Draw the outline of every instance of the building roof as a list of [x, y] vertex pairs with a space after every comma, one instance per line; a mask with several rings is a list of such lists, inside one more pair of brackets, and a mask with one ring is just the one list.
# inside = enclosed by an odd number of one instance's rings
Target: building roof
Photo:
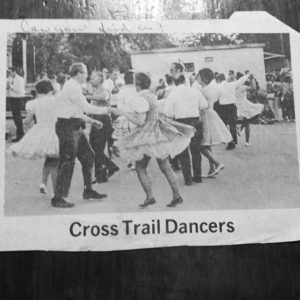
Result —
[[231, 50], [247, 48], [262, 48], [266, 45], [263, 43], [252, 43], [250, 44], [230, 45], [214, 45], [210, 46], [190, 47], [181, 47], [165, 48], [148, 50], [132, 51], [130, 51], [130, 54], [136, 55], [145, 54], [153, 54], [164, 53], [185, 52], [205, 51], [212, 50], [226, 50], [231, 49]]
[[269, 52], [264, 52], [264, 58], [265, 60], [277, 58], [285, 58], [286, 56], [282, 54], [278, 54]]

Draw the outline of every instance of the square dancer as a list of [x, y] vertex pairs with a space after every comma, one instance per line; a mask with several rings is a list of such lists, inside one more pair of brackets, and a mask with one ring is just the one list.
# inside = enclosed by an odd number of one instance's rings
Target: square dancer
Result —
[[[202, 183], [201, 164], [201, 154], [202, 124], [200, 120], [200, 112], [208, 107], [208, 103], [202, 94], [198, 90], [186, 85], [185, 79], [184, 75], [180, 75], [175, 81], [176, 88], [172, 91], [166, 100], [166, 112], [167, 116], [174, 119], [178, 122], [194, 127], [196, 129], [196, 133], [192, 139], [190, 144], [183, 152], [178, 155], [184, 179], [186, 185], [190, 186], [194, 182]], [[189, 151], [190, 149], [192, 160], [192, 166], [190, 159]], [[193, 176], [192, 173], [192, 168], [193, 170]]]
[[[84, 133], [81, 128], [82, 122], [87, 118], [84, 113], [99, 115], [106, 114], [111, 111], [109, 107], [98, 107], [89, 104], [83, 94], [81, 84], [86, 83], [87, 73], [87, 67], [82, 63], [74, 63], [70, 68], [70, 74], [71, 78], [66, 82], [59, 96], [58, 101], [59, 108], [58, 113], [58, 118], [56, 124], [56, 131], [59, 141], [59, 165], [58, 169], [57, 182], [54, 195], [52, 199], [52, 206], [57, 207], [66, 208], [73, 207], [75, 204], [67, 202], [64, 198], [68, 196], [74, 169], [76, 156], [82, 165], [82, 170], [84, 182], [84, 186], [83, 199], [100, 199], [106, 197], [106, 194], [100, 194], [92, 189], [92, 172], [94, 160], [94, 153]], [[94, 119], [91, 124], [101, 127], [102, 123]]]

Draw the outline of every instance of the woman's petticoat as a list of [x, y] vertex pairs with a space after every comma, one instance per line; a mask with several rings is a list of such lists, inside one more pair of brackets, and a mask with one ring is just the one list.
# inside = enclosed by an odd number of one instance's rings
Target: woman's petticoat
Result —
[[8, 149], [8, 153], [14, 156], [29, 159], [33, 159], [49, 157], [58, 157], [59, 151], [59, 143], [58, 138], [55, 132], [55, 124], [52, 122], [41, 122], [34, 125], [19, 142], [13, 145]]
[[142, 160], [144, 156], [153, 157], [159, 159], [165, 159], [170, 156], [172, 158], [184, 151], [189, 146], [191, 138], [192, 138], [196, 130], [191, 126], [174, 121], [161, 115], [158, 119], [146, 122], [144, 126], [139, 126], [122, 139], [117, 142], [116, 145], [120, 150], [120, 154], [123, 158], [127, 158], [131, 161], [137, 161]]

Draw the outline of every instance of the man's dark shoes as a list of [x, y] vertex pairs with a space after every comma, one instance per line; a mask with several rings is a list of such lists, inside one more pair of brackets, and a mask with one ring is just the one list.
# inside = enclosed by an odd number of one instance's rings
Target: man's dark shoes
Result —
[[107, 177], [109, 178], [115, 173], [120, 170], [119, 167], [115, 166], [117, 167], [112, 168], [108, 170]]
[[173, 199], [171, 203], [167, 204], [167, 207], [175, 207], [179, 204], [183, 203], [183, 201], [182, 197], [180, 197], [176, 199]]
[[23, 137], [17, 137], [13, 139], [12, 138], [11, 142], [15, 143], [20, 141], [22, 138]]
[[193, 185], [193, 181], [191, 180], [189, 181], [185, 181], [184, 185], [185, 184], [187, 186], [192, 186]]
[[228, 146], [226, 148], [226, 150], [231, 150], [235, 148], [235, 143], [233, 142], [228, 143]]
[[99, 176], [96, 178], [95, 179], [92, 183], [94, 184], [97, 183], [103, 183], [108, 182], [108, 178], [105, 176]]
[[196, 183], [202, 183], [202, 177], [193, 177], [192, 181]]
[[101, 199], [107, 197], [107, 195], [105, 194], [100, 194], [94, 190], [90, 189], [89, 191], [89, 189], [85, 189], [83, 193], [83, 199], [87, 200], [90, 199]]
[[146, 199], [143, 204], [138, 205], [142, 208], [145, 208], [150, 205], [152, 205], [156, 203], [156, 200], [153, 198], [149, 199]]
[[58, 198], [54, 197], [51, 199], [51, 203], [52, 207], [65, 208], [69, 208], [74, 207], [75, 204], [74, 203], [70, 203], [63, 199], [64, 198]]

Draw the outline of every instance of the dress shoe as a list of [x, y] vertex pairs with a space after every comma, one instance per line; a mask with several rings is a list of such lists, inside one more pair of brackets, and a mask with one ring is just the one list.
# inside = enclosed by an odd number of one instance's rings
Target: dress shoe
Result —
[[15, 143], [20, 141], [22, 138], [23, 137], [17, 137], [13, 139], [12, 138], [11, 142]]
[[193, 177], [192, 181], [196, 183], [202, 183], [202, 177]]
[[100, 194], [94, 190], [90, 189], [85, 189], [83, 193], [83, 199], [87, 200], [90, 199], [101, 199], [107, 197], [107, 195], [105, 194]]
[[185, 181], [184, 185], [185, 184], [187, 186], [192, 186], [193, 185], [193, 181], [192, 180], [190, 181]]
[[236, 147], [234, 142], [230, 142], [226, 148], [226, 150], [231, 150], [235, 148]]
[[153, 198], [149, 199], [146, 199], [143, 204], [138, 205], [142, 208], [145, 208], [150, 205], [152, 205], [156, 203], [156, 200]]
[[74, 206], [75, 204], [67, 202], [67, 201], [62, 198], [58, 198], [54, 197], [51, 199], [51, 203], [52, 207], [65, 208], [70, 208]]
[[167, 207], [175, 207], [179, 204], [183, 203], [183, 201], [182, 197], [178, 197], [180, 198], [174, 199], [170, 202], [172, 203], [167, 204]]
[[94, 184], [99, 183], [103, 183], [108, 182], [108, 178], [105, 176], [100, 176], [96, 178], [91, 182]]
[[107, 174], [107, 178], [109, 178], [115, 173], [120, 170], [119, 167], [116, 167], [109, 169]]
[[224, 164], [220, 164], [215, 170], [214, 172], [209, 175], [212, 177], [213, 177], [219, 174], [220, 170], [221, 172], [225, 167], [225, 165]]

